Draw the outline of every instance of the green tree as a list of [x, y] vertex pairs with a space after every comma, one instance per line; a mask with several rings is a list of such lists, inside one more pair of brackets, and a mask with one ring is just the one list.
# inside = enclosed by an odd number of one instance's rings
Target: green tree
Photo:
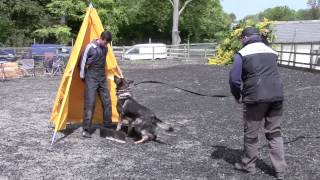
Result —
[[[127, 7], [131, 7], [126, 11], [128, 18], [127, 24], [123, 24], [120, 29], [120, 34], [126, 39], [130, 39], [135, 42], [126, 42], [130, 43], [146, 42], [150, 36], [154, 40], [166, 43], [170, 43], [172, 34], [172, 5], [167, 1], [134, 0], [129, 1], [125, 1]], [[199, 0], [190, 2], [185, 8], [181, 15], [179, 23], [179, 29], [182, 42], [186, 42], [188, 39], [194, 42], [204, 42], [219, 38], [225, 35], [225, 31], [229, 30], [231, 21], [228, 15], [223, 12], [219, 0]], [[188, 1], [180, 1], [182, 3]]]
[[319, 7], [320, 5], [320, 1], [318, 0], [308, 0], [307, 3], [311, 8]]
[[207, 42], [207, 41], [211, 42], [215, 40], [222, 40], [230, 28], [231, 22], [230, 16], [227, 13], [223, 12], [222, 8], [220, 4], [220, 1], [216, 0], [199, 0], [194, 2], [190, 8], [186, 9], [184, 14], [182, 15], [181, 22], [181, 31], [185, 42], [188, 38], [189, 39], [194, 42]]
[[24, 46], [30, 44], [32, 41], [31, 33], [40, 26], [41, 20], [43, 17], [47, 17], [45, 10], [41, 3], [46, 1], [24, 0], [12, 0], [8, 1], [0, 1], [0, 17], [1, 15], [0, 26], [1, 30], [0, 34], [1, 42], [8, 46]]
[[308, 0], [307, 4], [309, 5], [310, 9], [308, 15], [311, 16], [312, 19], [319, 19], [320, 17], [320, 1], [318, 0]]
[[68, 26], [62, 25], [53, 25], [52, 27], [48, 27], [40, 29], [36, 29], [38, 30], [34, 31], [34, 35], [42, 39], [44, 43], [44, 40], [50, 37], [54, 37], [59, 44], [67, 45], [71, 36], [71, 30]]
[[237, 18], [235, 14], [234, 13], [230, 13], [229, 16], [232, 22], [235, 22]]
[[0, 14], [0, 46], [4, 46], [13, 29], [13, 25], [10, 21], [8, 17], [6, 15]]
[[[86, 2], [79, 0], [51, 0], [51, 2], [46, 5], [46, 9], [50, 14], [50, 19], [40, 27], [33, 32], [33, 35], [44, 42], [50, 42], [52, 41], [56, 43], [63, 44], [68, 44], [71, 40], [72, 34], [76, 34], [80, 25], [81, 25], [81, 21], [84, 16], [86, 6]], [[71, 28], [74, 27], [74, 29]]]
[[59, 23], [62, 25], [66, 25], [68, 20], [80, 21], [83, 16], [84, 11], [85, 13], [85, 8], [87, 7], [86, 2], [85, 2], [81, 0], [51, 0], [51, 4], [50, 2], [47, 6], [48, 11], [52, 14], [54, 18], [59, 19]]
[[[151, 37], [153, 41], [158, 41], [168, 43], [171, 41], [172, 27], [173, 22], [172, 18], [173, 14], [171, 1], [129, 0], [12, 0], [8, 1], [0, 0], [0, 43], [9, 46], [28, 46], [36, 38], [37, 42], [50, 43], [60, 43], [65, 44], [69, 42], [72, 37], [76, 37], [84, 16], [86, 7], [92, 2], [98, 13], [106, 29], [111, 31], [113, 35], [115, 43], [120, 44], [127, 44], [145, 42]], [[209, 41], [223, 37], [230, 26], [231, 19], [229, 15], [223, 12], [219, 0], [194, 0], [190, 1], [186, 0], [180, 0], [180, 12], [179, 29], [182, 41], [185, 42], [189, 39], [195, 42], [200, 42]]]
[[[76, 0], [52, 0], [52, 2], [47, 5], [48, 11], [52, 13], [55, 19], [55, 23], [45, 27], [40, 28], [36, 33], [43, 32], [49, 32], [51, 33], [38, 34], [44, 39], [43, 35], [54, 35], [59, 42], [60, 43], [64, 43], [69, 42], [64, 39], [67, 38], [70, 40], [71, 35], [75, 36], [77, 33], [84, 17], [85, 10], [91, 2], [97, 10], [105, 29], [110, 31], [113, 35], [113, 39], [116, 43], [118, 39], [119, 27], [123, 21], [127, 21], [126, 20], [125, 8], [119, 5], [123, 2], [122, 1], [108, 0], [94, 0], [90, 1]], [[61, 26], [57, 26], [58, 23]]]
[[311, 9], [301, 9], [297, 11], [293, 10], [286, 6], [280, 6], [272, 8], [267, 9], [257, 14], [248, 16], [244, 18], [244, 20], [251, 19], [251, 20], [260, 21], [264, 19], [265, 18], [276, 21], [282, 21], [303, 20], [313, 20], [320, 19], [320, 10], [319, 5], [320, 5], [318, 0], [311, 0], [307, 2], [310, 8]]
[[122, 24], [127, 22], [127, 15], [125, 11], [127, 10], [127, 7], [121, 6], [122, 1], [121, 0], [115, 1], [117, 0], [93, 0], [92, 2], [94, 6], [97, 10], [105, 29], [110, 31], [113, 35], [113, 41], [118, 42], [119, 40], [119, 35], [118, 37], [119, 31], [119, 26]]
[[168, 38], [170, 33], [171, 21], [171, 5], [166, 1], [161, 1], [139, 0], [125, 0], [127, 1], [122, 1], [121, 6], [126, 8], [125, 12], [127, 17], [126, 21], [122, 21], [122, 23], [119, 28], [120, 34], [121, 42], [125, 44], [132, 44], [136, 43], [147, 42], [149, 38], [152, 38], [152, 41], [158, 41], [168, 43]]
[[319, 8], [317, 9], [306, 9], [298, 10], [296, 13], [296, 20], [315, 20], [320, 19], [320, 12]]
[[279, 7], [269, 8], [265, 10], [261, 13], [259, 13], [259, 18], [261, 21], [264, 17], [265, 18], [275, 21], [288, 21], [295, 20], [296, 18], [296, 14], [295, 10], [291, 9], [287, 6], [277, 6]]
[[172, 32], [171, 30], [172, 38], [172, 43], [173, 45], [178, 44], [180, 44], [181, 40], [179, 33], [179, 20], [182, 13], [188, 5], [188, 4], [192, 2], [194, 0], [169, 0], [172, 6], [173, 15], [172, 16]]
[[[260, 22], [256, 22], [252, 20], [245, 20], [241, 21], [235, 29], [231, 31], [226, 39], [220, 44], [214, 57], [210, 58], [209, 59], [209, 64], [218, 65], [224, 65], [231, 64], [233, 61], [233, 57], [235, 53], [236, 52], [241, 49], [242, 45], [240, 41], [240, 37], [242, 32], [245, 27], [254, 27], [258, 28], [261, 32], [267, 30], [265, 29], [270, 29], [270, 25], [272, 24], [272, 21], [267, 20], [269, 19], [264, 19], [264, 20]], [[273, 42], [275, 38], [275, 35], [271, 34], [270, 33], [269, 38], [268, 37], [269, 42]]]

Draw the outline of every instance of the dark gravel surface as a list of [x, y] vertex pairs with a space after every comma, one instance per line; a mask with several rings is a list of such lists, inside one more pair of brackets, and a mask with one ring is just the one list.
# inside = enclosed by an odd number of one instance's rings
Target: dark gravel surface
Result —
[[[212, 98], [197, 96], [172, 88], [156, 84], [142, 84], [136, 87], [133, 91], [136, 100], [150, 108], [162, 119], [174, 125], [175, 131], [170, 133], [160, 131], [158, 137], [161, 142], [150, 142], [140, 145], [133, 144], [133, 139], [128, 138], [128, 143], [121, 144], [100, 138], [97, 131], [91, 139], [82, 139], [79, 128], [65, 135], [59, 132], [57, 143], [53, 146], [49, 146], [54, 131], [48, 127], [48, 121], [60, 78], [39, 77], [35, 78], [30, 77], [0, 83], [0, 179], [171, 179], [274, 179], [264, 135], [260, 137], [260, 158], [257, 163], [258, 171], [255, 175], [249, 175], [233, 169], [233, 164], [240, 159], [243, 138], [241, 106], [235, 103], [232, 97], [220, 98]], [[320, 179], [320, 103], [320, 74], [281, 68], [286, 94], [283, 129], [288, 167], [287, 179], [307, 180]], [[120, 63], [126, 77], [135, 81], [154, 80], [165, 82], [187, 89], [206, 94], [225, 94], [230, 95], [228, 84], [228, 72], [230, 67], [222, 67], [194, 64], [188, 64], [172, 66], [148, 63], [144, 64]]]

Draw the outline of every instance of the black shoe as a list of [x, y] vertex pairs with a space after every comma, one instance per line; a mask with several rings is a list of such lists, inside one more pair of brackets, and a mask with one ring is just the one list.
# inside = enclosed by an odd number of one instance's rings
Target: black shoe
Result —
[[235, 163], [235, 169], [237, 169], [237, 170], [252, 174], [255, 174], [256, 173], [256, 169], [253, 167], [246, 167], [241, 163]]
[[285, 173], [283, 172], [276, 172], [276, 179], [279, 180], [284, 180], [284, 177]]
[[116, 129], [117, 125], [118, 124], [110, 123], [104, 123], [102, 127], [106, 129]]
[[84, 130], [82, 132], [82, 137], [87, 138], [91, 138], [91, 135], [88, 131]]

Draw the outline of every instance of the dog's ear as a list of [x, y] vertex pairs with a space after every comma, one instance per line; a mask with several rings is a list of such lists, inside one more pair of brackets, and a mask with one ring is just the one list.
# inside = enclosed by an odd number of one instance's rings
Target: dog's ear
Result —
[[123, 78], [123, 82], [122, 80], [123, 85], [122, 83], [124, 89], [130, 88], [130, 87], [133, 83], [135, 81]]
[[117, 77], [119, 76], [114, 76], [114, 81], [117, 86], [119, 86], [122, 82], [122, 78]]
[[134, 83], [134, 81], [132, 80], [126, 79], [127, 84], [130, 85]]

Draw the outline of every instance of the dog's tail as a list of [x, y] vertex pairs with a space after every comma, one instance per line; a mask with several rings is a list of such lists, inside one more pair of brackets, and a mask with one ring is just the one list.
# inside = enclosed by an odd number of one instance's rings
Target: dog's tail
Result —
[[166, 131], [170, 132], [174, 130], [173, 127], [169, 124], [162, 121], [160, 119], [156, 118], [157, 122], [157, 127], [161, 127], [160, 128], [165, 130]]

